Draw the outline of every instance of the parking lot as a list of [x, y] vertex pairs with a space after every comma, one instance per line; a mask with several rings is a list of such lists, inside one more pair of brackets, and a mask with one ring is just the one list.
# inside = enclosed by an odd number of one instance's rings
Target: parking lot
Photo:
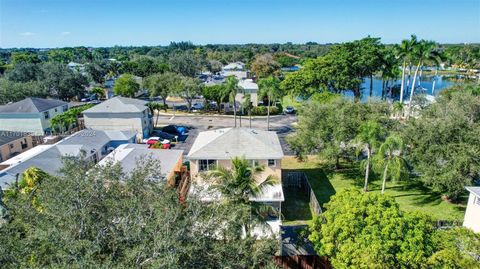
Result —
[[[187, 155], [195, 140], [199, 132], [208, 130], [221, 128], [234, 127], [234, 117], [212, 116], [159, 116], [158, 122], [158, 126], [163, 126], [172, 124], [186, 126], [190, 128], [189, 133], [185, 140], [176, 144], [174, 148], [184, 150], [184, 154]], [[277, 132], [281, 144], [285, 155], [294, 155], [294, 153], [288, 146], [284, 138], [293, 131], [293, 124], [298, 119], [293, 115], [275, 115], [270, 118], [270, 130]], [[251, 126], [256, 129], [267, 130], [267, 121], [266, 117], [257, 117], [252, 119]], [[242, 117], [241, 127], [250, 127], [250, 122], [248, 118]], [[240, 126], [240, 121], [237, 117], [237, 126]]]

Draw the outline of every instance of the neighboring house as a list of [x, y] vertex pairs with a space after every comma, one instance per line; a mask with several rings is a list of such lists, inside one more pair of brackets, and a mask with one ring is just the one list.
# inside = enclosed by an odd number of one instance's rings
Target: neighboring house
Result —
[[71, 70], [77, 72], [81, 72], [79, 73], [85, 74], [85, 65], [83, 64], [72, 62], [71, 62], [67, 64], [67, 67]]
[[5, 161], [33, 147], [33, 143], [32, 138], [28, 133], [15, 132], [9, 131], [0, 131], [0, 162]]
[[472, 229], [475, 233], [480, 233], [480, 187], [466, 187], [466, 189], [470, 192], [467, 207], [464, 218], [463, 226]]
[[[258, 179], [259, 184], [263, 182], [268, 176], [273, 175], [278, 179], [278, 183], [272, 186], [269, 186], [264, 189], [261, 195], [250, 198], [250, 201], [264, 203], [273, 207], [281, 213], [281, 204], [284, 200], [281, 179], [281, 161], [284, 155], [277, 134], [272, 131], [266, 131], [244, 128], [225, 128], [215, 130], [200, 132], [187, 156], [190, 162], [190, 171], [193, 181], [201, 185], [207, 184], [202, 180], [201, 174], [218, 166], [228, 168], [232, 166], [231, 160], [236, 157], [243, 157], [251, 162], [264, 167], [264, 171], [260, 172]], [[267, 222], [274, 233], [278, 233], [281, 223], [281, 219], [277, 218]], [[218, 198], [210, 196], [211, 197], [201, 197], [202, 200], [208, 201]]]
[[101, 103], [83, 112], [84, 124], [87, 128], [98, 130], [110, 131], [114, 130], [119, 131], [133, 131], [137, 132], [137, 139], [147, 138], [153, 129], [152, 115], [146, 105], [148, 102], [141, 100], [117, 96]]
[[51, 125], [50, 120], [52, 118], [67, 111], [69, 107], [67, 102], [53, 99], [31, 98], [26, 98], [26, 99], [13, 103], [1, 106], [0, 107], [0, 129], [3, 130], [17, 132], [23, 132], [30, 133], [33, 135], [43, 135], [50, 130]]
[[137, 168], [137, 161], [141, 161], [147, 158], [151, 158], [160, 162], [160, 170], [158, 176], [164, 179], [166, 179], [169, 184], [174, 185], [176, 182], [177, 177], [179, 177], [183, 163], [183, 150], [174, 150], [152, 149], [148, 148], [146, 144], [122, 144], [99, 162], [99, 165], [105, 165], [109, 163], [119, 163], [126, 174]]
[[220, 73], [223, 77], [234, 76], [238, 78], [236, 79], [242, 80], [248, 78], [250, 74], [245, 65], [243, 62], [233, 62], [235, 63], [230, 63], [222, 68], [222, 70]]
[[0, 171], [0, 187], [7, 189], [14, 183], [17, 175], [21, 175], [24, 171], [30, 167], [36, 167], [52, 175], [59, 175], [59, 171], [63, 166], [62, 157], [83, 157], [96, 163], [102, 159], [117, 147], [122, 144], [135, 142], [136, 133], [132, 131], [102, 131], [85, 129], [70, 136], [52, 145], [46, 145], [38, 150], [35, 148], [31, 149], [33, 153], [27, 151], [14, 158], [16, 162], [12, 162], [8, 161], [0, 164], [4, 169]]
[[257, 84], [251, 79], [246, 79], [238, 82], [238, 86], [240, 87], [241, 91], [241, 92], [237, 94], [235, 98], [237, 102], [240, 102], [240, 104], [243, 104], [244, 97], [246, 94], [250, 94], [251, 98], [252, 105], [254, 106], [258, 106], [258, 92], [259, 88]]

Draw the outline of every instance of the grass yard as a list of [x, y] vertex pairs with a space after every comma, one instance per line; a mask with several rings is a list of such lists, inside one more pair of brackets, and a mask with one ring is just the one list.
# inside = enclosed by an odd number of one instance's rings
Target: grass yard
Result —
[[310, 209], [309, 202], [309, 198], [305, 191], [295, 187], [287, 187], [283, 189], [284, 191], [285, 200], [282, 204], [282, 214], [284, 218], [284, 225], [294, 225], [305, 224], [312, 219], [312, 213]]
[[[414, 181], [393, 183], [388, 181], [385, 193], [394, 197], [399, 204], [402, 210], [409, 211], [417, 211], [425, 213], [437, 220], [453, 220], [462, 221], [466, 207], [464, 203], [460, 204], [455, 204], [442, 200], [440, 194], [436, 193]], [[322, 206], [330, 200], [330, 197], [338, 191], [348, 188], [362, 189], [364, 178], [361, 172], [355, 168], [351, 168], [338, 172], [329, 172], [323, 169], [321, 164], [315, 156], [310, 156], [306, 162], [299, 162], [293, 157], [287, 156], [282, 162], [282, 169], [300, 170], [304, 171], [308, 177], [311, 185], [315, 192], [317, 198]], [[374, 180], [369, 182], [369, 188], [370, 192], [380, 192], [381, 188], [381, 180]], [[287, 197], [284, 205], [288, 203]]]

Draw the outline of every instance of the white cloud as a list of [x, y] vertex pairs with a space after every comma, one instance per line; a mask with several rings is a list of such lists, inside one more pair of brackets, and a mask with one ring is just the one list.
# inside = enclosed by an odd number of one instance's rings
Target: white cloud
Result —
[[68, 31], [64, 31], [66, 32], [62, 32], [61, 35], [69, 35], [72, 33]]
[[25, 36], [31, 36], [35, 35], [35, 33], [29, 32], [23, 32], [18, 35]]

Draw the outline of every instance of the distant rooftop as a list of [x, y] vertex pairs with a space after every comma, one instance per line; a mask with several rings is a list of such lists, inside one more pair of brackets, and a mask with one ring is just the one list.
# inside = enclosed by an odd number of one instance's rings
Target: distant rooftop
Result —
[[272, 131], [267, 131], [245, 128], [225, 128], [221, 129], [200, 132], [187, 156], [192, 159], [231, 159], [243, 156], [247, 159], [281, 159], [284, 155], [277, 134]]
[[0, 113], [37, 113], [47, 111], [53, 108], [60, 107], [58, 106], [68, 105], [68, 103], [60, 100], [52, 99], [47, 99], [37, 98], [31, 97], [33, 98], [27, 98], [23, 100], [13, 103], [1, 106], [0, 107]]
[[83, 114], [96, 113], [118, 113], [139, 112], [143, 112], [146, 108], [147, 101], [136, 99], [117, 96], [107, 100], [91, 108], [84, 111]]

